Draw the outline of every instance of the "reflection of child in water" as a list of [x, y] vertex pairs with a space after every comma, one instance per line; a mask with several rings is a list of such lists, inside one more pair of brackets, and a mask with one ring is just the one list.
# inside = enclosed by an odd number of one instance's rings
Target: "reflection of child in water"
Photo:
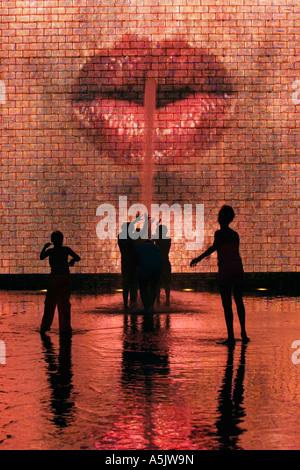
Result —
[[[51, 241], [54, 247], [50, 248], [51, 243], [46, 243], [43, 248], [40, 254], [41, 261], [49, 256], [49, 262], [51, 269], [51, 273], [46, 296], [43, 316], [40, 329], [41, 333], [49, 331], [52, 324], [56, 306], [58, 307], [59, 321], [59, 327], [60, 333], [71, 333], [70, 314], [71, 306], [70, 302], [71, 288], [69, 266], [74, 266], [74, 263], [80, 261], [80, 257], [72, 250], [67, 246], [63, 246], [63, 235], [60, 231], [52, 232]], [[69, 261], [69, 256], [72, 259]]]
[[239, 237], [238, 233], [232, 230], [229, 226], [235, 216], [234, 210], [229, 206], [224, 205], [219, 212], [218, 219], [221, 229], [215, 232], [214, 242], [212, 246], [198, 257], [191, 261], [190, 266], [194, 266], [204, 258], [217, 251], [218, 257], [219, 281], [219, 285], [225, 317], [228, 335], [227, 340], [223, 342], [226, 344], [234, 344], [232, 298], [231, 297], [233, 293], [241, 328], [241, 334], [243, 342], [249, 342], [246, 332], [245, 325], [245, 309], [243, 301], [242, 287], [243, 279], [243, 267], [239, 252]]

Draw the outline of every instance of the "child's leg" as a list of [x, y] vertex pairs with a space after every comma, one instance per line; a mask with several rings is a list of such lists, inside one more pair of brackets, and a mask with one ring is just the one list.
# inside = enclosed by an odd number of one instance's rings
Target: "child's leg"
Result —
[[129, 286], [128, 276], [127, 272], [122, 272], [122, 288], [123, 304], [124, 308], [127, 308], [128, 306]]
[[130, 290], [129, 288], [130, 294], [130, 303], [132, 304], [136, 304], [137, 300], [137, 281], [136, 276], [132, 274], [130, 280]]
[[231, 295], [231, 286], [229, 285], [221, 285], [220, 288], [220, 292], [222, 300], [222, 303], [224, 311], [228, 335], [228, 340], [230, 341], [234, 341], [233, 320], [232, 302]]
[[149, 280], [149, 292], [148, 290], [149, 296], [149, 306], [151, 311], [153, 310], [154, 306], [155, 300], [157, 297], [159, 282], [159, 278], [153, 277], [152, 276]]
[[123, 294], [122, 292], [123, 298], [123, 302], [124, 308], [127, 308], [128, 306], [128, 299], [129, 289], [126, 284], [123, 284]]
[[165, 289], [166, 300], [165, 304], [169, 306], [170, 304], [170, 285], [167, 283], [166, 282]]
[[148, 287], [148, 279], [141, 279], [139, 283], [140, 290], [140, 294], [144, 309], [145, 310], [147, 310], [149, 306]]
[[58, 301], [59, 326], [59, 329], [60, 333], [67, 333], [71, 332], [71, 305], [69, 300], [65, 296], [61, 296]]
[[44, 314], [41, 322], [40, 331], [42, 332], [49, 331], [51, 327], [53, 321], [56, 305], [56, 298], [52, 299], [46, 299], [45, 301], [44, 308]]
[[245, 309], [243, 299], [243, 291], [241, 283], [236, 285], [234, 285], [233, 290], [234, 299], [236, 304], [238, 316], [240, 322], [241, 330], [241, 335], [243, 340], [249, 340], [246, 333], [245, 324]]
[[60, 333], [71, 333], [71, 305], [70, 301], [71, 289], [69, 276], [64, 276], [61, 280], [60, 290], [58, 300], [59, 325]]
[[44, 308], [44, 312], [43, 317], [41, 322], [40, 331], [42, 332], [49, 331], [53, 321], [55, 310], [57, 303], [57, 292], [55, 279], [54, 277], [50, 277], [48, 284], [46, 298], [45, 297]]

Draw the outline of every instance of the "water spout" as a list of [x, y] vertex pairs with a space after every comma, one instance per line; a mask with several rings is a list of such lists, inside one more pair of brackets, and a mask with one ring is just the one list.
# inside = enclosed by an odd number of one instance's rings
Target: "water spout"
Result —
[[156, 104], [156, 82], [154, 78], [148, 78], [145, 83], [144, 106], [145, 125], [144, 144], [144, 153], [142, 179], [142, 203], [148, 208], [148, 214], [150, 214], [153, 195], [153, 165], [154, 143], [155, 116]]

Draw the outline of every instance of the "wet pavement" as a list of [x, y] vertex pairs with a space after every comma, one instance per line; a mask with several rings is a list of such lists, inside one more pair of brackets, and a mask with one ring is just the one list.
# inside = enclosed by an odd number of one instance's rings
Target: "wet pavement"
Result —
[[227, 336], [220, 298], [217, 293], [175, 291], [171, 295], [171, 307], [160, 306], [152, 317], [126, 313], [122, 309], [122, 294], [118, 292], [95, 295], [73, 294], [72, 299], [72, 319], [73, 333], [71, 338], [59, 338], [57, 315], [50, 333], [42, 339], [39, 332], [45, 292], [0, 291], [0, 449], [128, 450], [269, 449], [300, 449], [300, 368], [296, 349], [291, 346], [293, 342], [300, 339], [300, 305], [298, 297], [268, 297], [267, 293], [245, 298], [247, 328], [251, 341], [245, 346], [239, 339], [239, 326], [235, 315], [236, 344], [234, 350], [218, 343]]

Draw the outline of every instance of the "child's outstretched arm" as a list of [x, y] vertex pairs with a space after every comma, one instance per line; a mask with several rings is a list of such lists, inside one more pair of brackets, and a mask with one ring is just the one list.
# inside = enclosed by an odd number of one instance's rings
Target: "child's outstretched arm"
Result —
[[46, 243], [40, 253], [40, 260], [42, 260], [46, 258], [48, 255], [49, 257], [49, 252], [47, 250], [51, 245], [51, 243], [47, 242], [49, 243]]
[[217, 250], [218, 246], [218, 244], [216, 240], [216, 236], [213, 244], [204, 252], [198, 257], [193, 259], [190, 264], [190, 268], [194, 266], [203, 259], [211, 254]]

